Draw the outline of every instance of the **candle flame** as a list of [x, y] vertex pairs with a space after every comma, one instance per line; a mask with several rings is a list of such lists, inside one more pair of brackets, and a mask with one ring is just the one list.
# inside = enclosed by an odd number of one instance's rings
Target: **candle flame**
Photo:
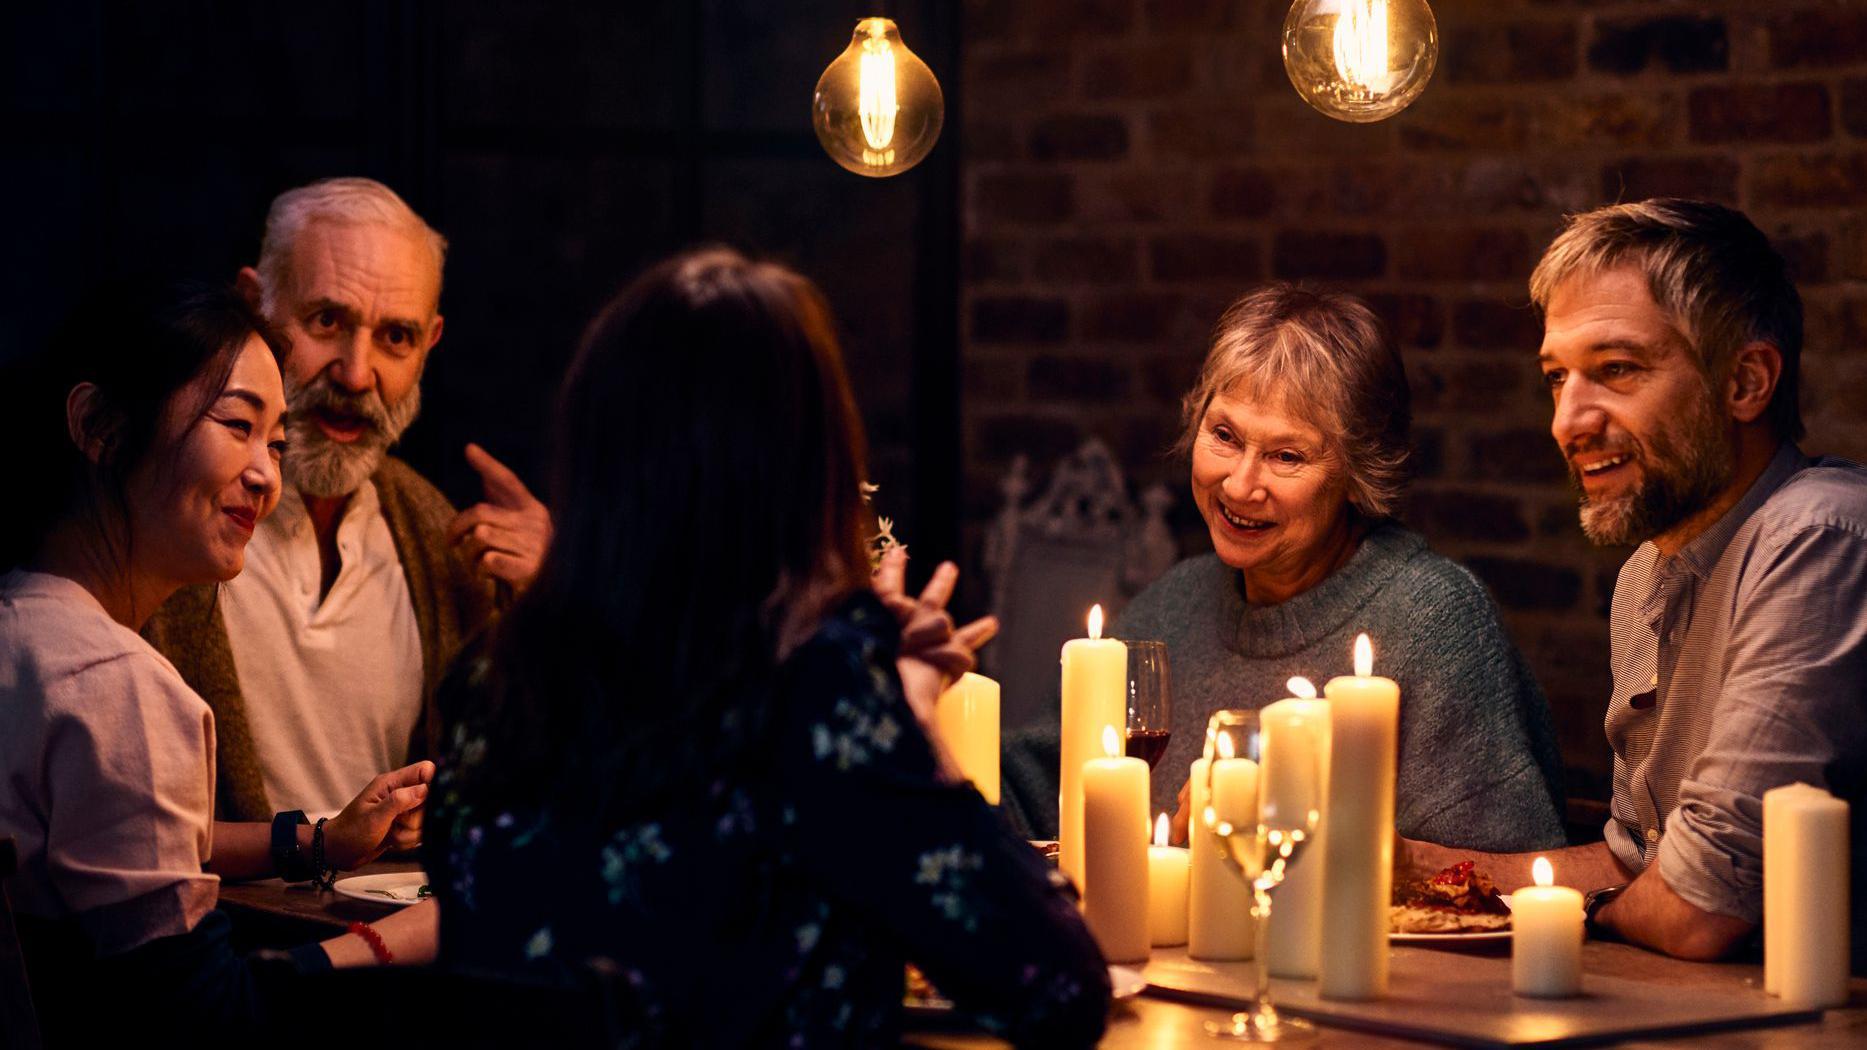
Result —
[[1221, 759], [1231, 759], [1235, 757], [1235, 746], [1230, 734], [1220, 734], [1217, 738], [1217, 750]]
[[1356, 676], [1365, 677], [1372, 675], [1373, 663], [1373, 657], [1371, 643], [1367, 634], [1363, 633], [1358, 635], [1354, 645], [1354, 668]]
[[1292, 696], [1297, 698], [1312, 699], [1316, 698], [1317, 691], [1313, 683], [1304, 676], [1296, 676], [1289, 679], [1287, 683], [1287, 688]]
[[1163, 811], [1158, 815], [1154, 828], [1154, 846], [1168, 846], [1170, 837], [1170, 817]]
[[1119, 757], [1122, 753], [1121, 741], [1114, 726], [1105, 726], [1102, 741], [1106, 756], [1112, 758]]
[[1553, 867], [1546, 857], [1538, 856], [1533, 863], [1533, 880], [1538, 887], [1548, 887], [1553, 885]]
[[1088, 635], [1091, 640], [1101, 639], [1104, 619], [1102, 608], [1099, 603], [1094, 605], [1088, 615]]

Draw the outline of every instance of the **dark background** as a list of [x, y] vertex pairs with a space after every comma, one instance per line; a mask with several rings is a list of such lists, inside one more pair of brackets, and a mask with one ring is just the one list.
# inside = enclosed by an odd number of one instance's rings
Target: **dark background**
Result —
[[[1009, 461], [1026, 452], [1040, 492], [1057, 458], [1089, 437], [1108, 442], [1136, 484], [1168, 483], [1186, 555], [1209, 549], [1186, 491], [1186, 465], [1164, 456], [1211, 325], [1229, 299], [1269, 276], [1343, 287], [1368, 297], [1395, 325], [1413, 382], [1417, 476], [1405, 520], [1485, 580], [1552, 702], [1575, 796], [1606, 798], [1607, 601], [1623, 551], [1592, 548], [1581, 537], [1534, 371], [1539, 327], [1524, 280], [1565, 213], [1661, 193], [1708, 197], [1744, 208], [1791, 259], [1809, 312], [1804, 367], [1809, 452], [1867, 454], [1867, 0], [1434, 0], [1443, 52], [1434, 79], [1410, 110], [1373, 126], [1340, 125], [1305, 108], [1285, 80], [1278, 48], [1284, 0], [768, 0], [101, 4], [92, 0], [0, 14], [8, 230], [0, 357], [38, 345], [86, 281], [118, 265], [151, 263], [225, 277], [255, 257], [265, 205], [279, 190], [328, 174], [370, 174], [391, 184], [453, 242], [443, 300], [448, 329], [425, 378], [427, 405], [403, 452], [459, 502], [478, 496], [458, 448], [477, 439], [535, 479], [548, 399], [582, 323], [621, 282], [652, 258], [699, 241], [723, 240], [790, 260], [821, 283], [839, 314], [873, 446], [879, 504], [925, 568], [949, 554], [962, 559], [962, 613], [983, 611], [978, 550]], [[818, 149], [807, 118], [814, 81], [864, 15], [889, 14], [946, 89], [946, 132], [926, 163], [904, 176], [875, 182], [843, 172]]]

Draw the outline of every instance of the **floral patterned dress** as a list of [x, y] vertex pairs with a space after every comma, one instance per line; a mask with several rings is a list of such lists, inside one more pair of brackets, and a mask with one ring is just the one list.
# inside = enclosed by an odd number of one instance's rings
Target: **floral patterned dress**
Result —
[[609, 959], [634, 994], [622, 1024], [646, 1045], [870, 1046], [895, 1043], [900, 1023], [904, 963], [911, 961], [981, 1025], [1024, 1045], [1087, 1045], [1101, 1035], [1110, 992], [1104, 963], [1073, 904], [1055, 885], [1037, 854], [971, 788], [940, 783], [932, 750], [903, 696], [894, 666], [898, 627], [889, 612], [866, 592], [847, 601], [781, 669], [768, 773], [723, 776], [683, 807], [643, 822], [604, 831], [563, 805], [559, 810], [464, 803], [476, 765], [497, 761], [497, 748], [465, 720], [436, 781], [423, 860], [442, 905], [441, 962], [524, 976], [569, 977], [592, 958]]

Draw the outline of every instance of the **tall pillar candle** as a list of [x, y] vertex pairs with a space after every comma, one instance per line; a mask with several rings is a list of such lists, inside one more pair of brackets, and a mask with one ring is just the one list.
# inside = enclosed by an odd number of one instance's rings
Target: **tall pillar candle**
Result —
[[1305, 853], [1300, 854], [1278, 890], [1266, 935], [1267, 963], [1273, 976], [1311, 980], [1318, 976], [1321, 958], [1323, 871], [1328, 816], [1324, 790], [1329, 778], [1329, 702], [1315, 698], [1315, 687], [1300, 677], [1289, 684], [1295, 696], [1266, 705], [1259, 714], [1264, 736], [1264, 774], [1267, 794], [1312, 793], [1323, 816]]
[[1583, 893], [1572, 888], [1554, 885], [1554, 872], [1548, 859], [1539, 856], [1533, 863], [1534, 885], [1517, 889], [1510, 902], [1512, 933], [1512, 986], [1517, 995], [1556, 999], [1580, 994], [1585, 918]]
[[1122, 731], [1113, 723], [1104, 727], [1105, 757], [1092, 759], [1083, 765], [1084, 858], [1083, 907], [1085, 920], [1107, 960], [1113, 963], [1143, 962], [1149, 955], [1148, 767], [1142, 759], [1123, 756]]
[[1806, 1007], [1832, 1007], [1848, 999], [1850, 910], [1849, 867], [1849, 805], [1826, 791], [1806, 784], [1792, 784], [1764, 793], [1765, 897], [1765, 986], [1789, 1003]]
[[[1059, 867], [1080, 889], [1083, 885], [1083, 765], [1103, 754], [1101, 732], [1110, 725], [1126, 737], [1127, 649], [1121, 641], [1101, 638], [1103, 615], [1099, 604], [1088, 613], [1089, 638], [1066, 641], [1061, 654], [1061, 704], [1059, 850]], [[1142, 822], [1145, 846], [1145, 813]]]
[[1391, 889], [1397, 755], [1399, 688], [1393, 680], [1372, 676], [1372, 650], [1366, 635], [1360, 635], [1355, 644], [1355, 676], [1333, 678], [1324, 689], [1330, 705], [1331, 742], [1329, 832], [1324, 853], [1322, 946], [1319, 991], [1326, 999], [1369, 1000], [1386, 995], [1389, 968], [1388, 913]]
[[935, 714], [937, 731], [962, 773], [992, 806], [1000, 802], [1000, 685], [996, 680], [968, 671], [937, 699]]
[[[1208, 769], [1210, 759], [1200, 758], [1192, 763], [1189, 780], [1190, 813], [1189, 826], [1190, 863], [1188, 953], [1191, 958], [1215, 961], [1251, 960], [1255, 941], [1252, 892], [1243, 878], [1227, 868], [1217, 840], [1204, 823], [1203, 814], [1210, 804]], [[1256, 809], [1257, 767], [1248, 760], [1234, 759], [1221, 770], [1228, 778], [1220, 788], [1229, 808], [1244, 812]]]
[[1148, 850], [1148, 924], [1150, 945], [1156, 947], [1179, 946], [1187, 943], [1189, 916], [1188, 894], [1189, 886], [1189, 850], [1169, 845], [1170, 817], [1162, 812], [1156, 819], [1154, 841]]

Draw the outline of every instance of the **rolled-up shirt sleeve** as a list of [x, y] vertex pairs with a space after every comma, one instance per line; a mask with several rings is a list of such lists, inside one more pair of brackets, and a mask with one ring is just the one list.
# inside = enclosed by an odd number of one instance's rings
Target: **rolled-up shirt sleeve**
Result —
[[1761, 539], [1733, 599], [1735, 612], [1725, 652], [1726, 674], [1705, 745], [1679, 786], [1677, 807], [1667, 819], [1657, 858], [1662, 876], [1675, 893], [1701, 910], [1760, 922], [1762, 902], [1762, 794], [1771, 788], [1799, 781], [1828, 789], [1842, 764], [1859, 762], [1867, 752], [1867, 710], [1861, 683], [1867, 680], [1867, 536], [1846, 525], [1816, 525]]

